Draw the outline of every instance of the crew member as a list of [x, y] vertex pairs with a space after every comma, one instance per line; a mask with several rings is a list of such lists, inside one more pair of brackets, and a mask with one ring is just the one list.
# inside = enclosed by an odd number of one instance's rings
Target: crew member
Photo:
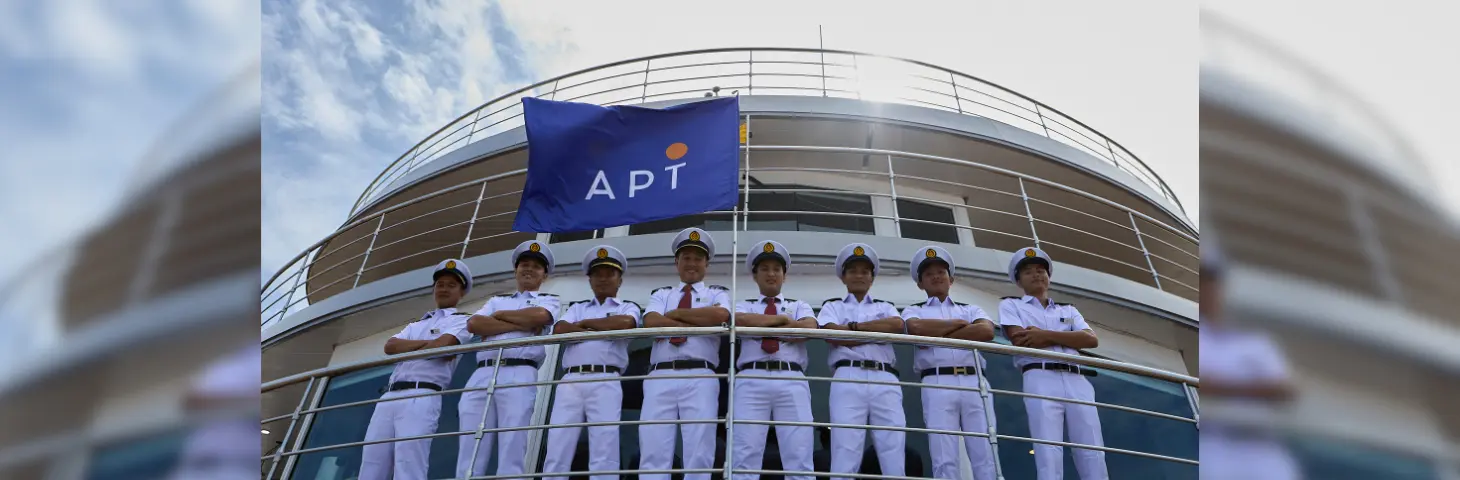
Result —
[[[565, 346], [562, 361], [565, 372], [562, 380], [579, 380], [596, 379], [600, 381], [559, 384], [549, 422], [555, 425], [588, 422], [616, 422], [620, 420], [623, 394], [619, 376], [627, 368], [629, 339], [576, 342]], [[641, 309], [637, 303], [617, 298], [628, 263], [622, 252], [612, 246], [600, 245], [588, 250], [581, 265], [594, 295], [591, 299], [570, 303], [560, 320], [554, 325], [553, 334], [631, 329], [641, 325]], [[588, 465], [591, 472], [620, 470], [620, 456], [618, 426], [588, 426], [590, 455]], [[549, 429], [543, 473], [571, 472], [581, 427]], [[618, 475], [593, 475], [594, 480], [618, 479]], [[548, 479], [567, 479], [562, 475]]]
[[[481, 388], [463, 393], [458, 404], [460, 431], [476, 432], [479, 427], [488, 429], [526, 426], [530, 421], [536, 396], [536, 387], [512, 387], [516, 384], [536, 382], [538, 368], [545, 356], [544, 347], [534, 346], [484, 350], [477, 353], [477, 368], [467, 383], [467, 388]], [[468, 330], [487, 342], [540, 335], [559, 313], [560, 302], [558, 296], [538, 291], [554, 267], [553, 254], [547, 245], [530, 239], [518, 245], [511, 257], [517, 289], [515, 293], [494, 296], [468, 320]], [[469, 471], [472, 476], [484, 476], [494, 441], [498, 440], [496, 475], [523, 474], [528, 430], [517, 430], [499, 433], [485, 433], [478, 442], [475, 435], [460, 435], [456, 476], [461, 477]], [[489, 386], [494, 382], [497, 386], [489, 395]]]
[[[742, 344], [736, 365], [740, 374], [780, 377], [784, 379], [737, 378], [733, 398], [736, 419], [813, 422], [809, 385], [803, 374], [807, 361], [805, 338], [762, 338], [741, 336]], [[736, 306], [736, 326], [747, 327], [817, 329], [818, 324], [811, 306], [803, 301], [783, 297], [782, 291], [790, 263], [789, 251], [779, 242], [768, 240], [757, 243], [746, 256], [746, 265], [759, 289], [760, 296], [739, 302]], [[814, 442], [812, 427], [777, 425], [775, 428], [783, 470], [814, 472], [813, 456]], [[734, 470], [761, 470], [768, 426], [760, 424], [736, 424], [733, 438]], [[760, 475], [736, 473], [735, 478], [756, 479]], [[797, 479], [810, 480], [812, 476], [790, 476]]]
[[[450, 383], [459, 355], [451, 355], [437, 358], [407, 361], [395, 365], [382, 400], [411, 396], [417, 397], [377, 403], [365, 435], [366, 441], [425, 435], [436, 433], [441, 406], [441, 395], [415, 396], [442, 390]], [[425, 313], [420, 320], [411, 323], [385, 343], [383, 352], [389, 355], [461, 344], [471, 339], [466, 327], [467, 313], [456, 311], [456, 306], [472, 286], [472, 277], [465, 263], [456, 259], [448, 259], [437, 265], [433, 273], [433, 296], [437, 308]], [[426, 480], [431, 439], [420, 439], [386, 443], [369, 444], [363, 447], [359, 480]]]
[[[877, 254], [869, 244], [851, 243], [841, 250], [834, 264], [835, 271], [846, 287], [847, 295], [824, 301], [817, 319], [822, 329], [888, 333], [906, 333], [904, 323], [893, 303], [871, 297], [869, 291], [880, 269]], [[902, 391], [899, 386], [840, 382], [833, 382], [830, 387], [829, 409], [831, 422], [838, 424], [906, 427]], [[894, 367], [896, 360], [893, 346], [888, 343], [830, 340], [829, 363], [835, 379], [897, 382], [899, 373]], [[867, 431], [855, 428], [833, 428], [831, 473], [859, 473]], [[903, 476], [905, 471], [905, 431], [871, 430], [882, 475]]]
[[[670, 244], [681, 283], [653, 290], [643, 319], [645, 327], [722, 327], [730, 320], [728, 289], [721, 286], [705, 284], [703, 280], [714, 251], [714, 242], [708, 233], [698, 228], [687, 228], [680, 232]], [[713, 420], [718, 419], [719, 380], [715, 378], [686, 378], [654, 379], [643, 380], [642, 420]], [[720, 337], [706, 336], [657, 338], [652, 346], [650, 376], [671, 375], [713, 374], [719, 359]], [[641, 468], [659, 470], [673, 468], [675, 424], [642, 424], [639, 429]], [[717, 426], [711, 423], [680, 424], [679, 432], [682, 436], [683, 466], [688, 469], [711, 469], [715, 458], [715, 434]], [[686, 474], [685, 480], [708, 480], [710, 474]], [[639, 476], [644, 480], [669, 479], [669, 474]]]
[[[1098, 338], [1074, 305], [1050, 301], [1049, 290], [1052, 267], [1050, 257], [1039, 248], [1027, 247], [1015, 252], [1009, 261], [1008, 276], [1025, 294], [1021, 297], [1004, 297], [1000, 303], [1000, 322], [1012, 344], [1078, 356], [1078, 350], [1098, 347]], [[1024, 398], [1032, 439], [1063, 441], [1066, 422], [1071, 443], [1104, 446], [1098, 410], [1095, 406], [1034, 398]], [[1086, 377], [1097, 375], [1094, 370], [1064, 362], [1016, 355], [1015, 366], [1023, 371], [1023, 391], [1030, 394], [1095, 402], [1093, 387]], [[1064, 480], [1063, 448], [1056, 445], [1035, 443], [1034, 450], [1037, 473], [1039, 480]], [[1104, 451], [1076, 448], [1071, 452], [1081, 480], [1108, 480]]]
[[[915, 335], [985, 342], [994, 341], [995, 324], [980, 307], [951, 300], [950, 290], [954, 280], [952, 270], [955, 264], [952, 255], [941, 247], [927, 246], [917, 251], [910, 262], [912, 278], [928, 296], [928, 300], [905, 307], [902, 313], [910, 334]], [[926, 428], [933, 429], [991, 434], [995, 423], [992, 399], [975, 391], [923, 387], [920, 392]], [[982, 355], [969, 349], [919, 346], [915, 352], [915, 365], [925, 385], [948, 385], [977, 389], [988, 384], [976, 374], [987, 370]], [[959, 467], [959, 445], [961, 440], [970, 460], [974, 478], [978, 480], [994, 480], [998, 478], [993, 445], [988, 437], [980, 437], [928, 434], [934, 477], [948, 479], [965, 478]]]

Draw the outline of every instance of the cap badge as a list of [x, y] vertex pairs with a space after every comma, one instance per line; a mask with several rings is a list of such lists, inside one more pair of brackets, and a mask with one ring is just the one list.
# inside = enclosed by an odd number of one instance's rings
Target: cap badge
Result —
[[700, 241], [700, 235], [698, 231], [691, 231], [688, 237], [690, 241]]
[[1034, 257], [1037, 255], [1034, 249], [1030, 248], [1031, 249], [1026, 249], [1024, 255], [1026, 257]]
[[768, 242], [766, 243], [765, 243], [763, 247], [763, 251], [766, 253], [771, 253], [775, 252], [775, 247], [772, 243]]
[[865, 255], [865, 251], [862, 246], [858, 246], [853, 249], [853, 255]]
[[933, 258], [937, 256], [937, 255], [934, 249], [928, 248], [925, 253], [925, 256], [929, 258]]
[[529, 251], [537, 253], [541, 251], [541, 246], [537, 243], [532, 243], [529, 247]]
[[456, 262], [454, 261], [447, 261], [444, 267], [444, 268], [449, 269], [455, 269], [456, 267]]
[[607, 250], [603, 248], [599, 248], [596, 254], [597, 258], [602, 259], [607, 258], [608, 254]]

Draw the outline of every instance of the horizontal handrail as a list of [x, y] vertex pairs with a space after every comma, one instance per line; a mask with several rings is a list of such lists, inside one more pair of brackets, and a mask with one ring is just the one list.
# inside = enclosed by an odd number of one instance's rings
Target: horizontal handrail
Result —
[[[880, 74], [866, 79], [861, 75], [862, 69], [876, 69], [884, 66], [859, 64], [857, 58], [880, 59], [933, 70], [948, 76], [949, 80], [908, 72], [893, 72], [898, 77], [905, 77], [950, 88], [951, 93], [922, 88], [902, 80], [896, 86], [952, 99], [954, 106], [939, 105], [919, 100], [895, 97], [904, 102], [933, 105], [967, 115], [962, 102], [984, 106], [1041, 126], [1024, 129], [1052, 138], [1056, 133], [1096, 156], [1130, 172], [1184, 212], [1184, 208], [1166, 183], [1138, 157], [1116, 141], [1061, 111], [993, 82], [929, 63], [897, 57], [842, 50], [773, 47], [761, 48], [734, 47], [685, 51], [638, 57], [582, 69], [525, 86], [488, 101], [450, 121], [412, 146], [386, 167], [360, 195], [349, 213], [352, 217], [387, 184], [446, 151], [444, 147], [423, 156], [425, 152], [448, 138], [458, 135], [465, 125], [471, 125], [469, 136], [485, 129], [476, 129], [475, 124], [516, 106], [520, 97], [536, 92], [538, 96], [559, 100], [557, 93], [628, 77], [643, 76], [629, 85], [612, 84], [604, 89], [587, 93], [575, 92], [577, 99], [623, 90], [639, 89], [638, 101], [647, 102], [650, 86], [737, 77], [760, 78], [761, 86], [753, 81], [736, 89], [753, 96], [755, 88], [774, 90], [836, 91], [862, 95], [864, 79], [880, 85], [886, 81]], [[801, 73], [778, 71], [754, 71], [756, 52], [822, 54], [821, 61], [761, 60], [762, 65], [789, 65], [822, 66], [822, 73]], [[812, 78], [857, 83], [855, 92], [823, 85], [819, 88], [796, 85], [765, 85], [766, 79], [779, 77]], [[653, 74], [671, 70], [726, 66], [747, 65], [744, 72], [722, 73], [651, 80]], [[653, 61], [668, 58], [702, 56], [720, 53], [746, 53], [746, 60], [721, 60], [653, 67]], [[644, 63], [645, 69], [616, 73], [561, 85], [563, 80], [636, 63]], [[1032, 118], [965, 97], [970, 92], [1034, 113]], [[1097, 144], [1092, 146], [1061, 132], [1051, 132], [1050, 122]], [[853, 56], [853, 63], [849, 65], [825, 61], [825, 54]], [[855, 77], [825, 73], [825, 66], [854, 69]], [[1031, 104], [1033, 109], [975, 87], [979, 86]], [[685, 94], [709, 89], [703, 88], [678, 92]], [[491, 113], [483, 116], [481, 111], [490, 109]], [[632, 97], [610, 103], [630, 101]], [[493, 127], [507, 119], [495, 121]], [[520, 117], [520, 112], [507, 118]]]
[[[612, 331], [543, 335], [465, 344], [373, 358], [352, 363], [307, 371], [264, 383], [261, 392], [265, 393], [317, 377], [332, 377], [356, 371], [413, 360], [417, 360], [497, 349], [552, 345], [571, 342], [641, 338], [651, 337], [727, 335], [731, 332], [728, 326], [715, 327], [680, 327], [640, 328]], [[1122, 372], [1177, 383], [1199, 386], [1199, 378], [1154, 368], [1116, 361], [987, 342], [975, 342], [966, 340], [871, 332], [858, 332], [823, 329], [798, 329], [743, 327], [736, 326], [737, 335], [755, 337], [765, 336], [810, 338], [825, 340], [847, 340], [869, 342], [884, 342], [976, 350], [998, 354], [1026, 356], [1068, 362], [1080, 365]]]

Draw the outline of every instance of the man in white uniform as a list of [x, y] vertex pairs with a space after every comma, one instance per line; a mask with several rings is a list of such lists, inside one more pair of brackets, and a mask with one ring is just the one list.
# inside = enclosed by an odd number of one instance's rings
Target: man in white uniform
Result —
[[[562, 384], [557, 387], [550, 423], [555, 425], [588, 422], [614, 422], [620, 420], [623, 395], [619, 376], [627, 368], [629, 339], [578, 342], [566, 345], [563, 355], [564, 380], [603, 379], [595, 382]], [[611, 246], [601, 245], [589, 249], [582, 263], [582, 269], [587, 276], [595, 298], [570, 303], [560, 320], [554, 326], [553, 334], [631, 329], [641, 325], [641, 310], [638, 304], [617, 297], [627, 265], [623, 253]], [[619, 435], [617, 426], [588, 426], [590, 451], [588, 466], [590, 471], [611, 471], [620, 469]], [[581, 427], [549, 429], [543, 473], [571, 472]], [[594, 475], [593, 480], [617, 479], [618, 475]], [[562, 480], [568, 477], [548, 477]]]
[[[843, 247], [833, 266], [849, 292], [846, 296], [825, 300], [817, 318], [822, 329], [891, 333], [906, 333], [904, 323], [893, 303], [871, 297], [869, 290], [881, 268], [877, 253], [868, 244], [854, 243]], [[829, 414], [831, 423], [857, 425], [906, 426], [900, 386], [834, 382], [830, 386]], [[898, 381], [899, 372], [894, 368], [895, 352], [891, 344], [830, 340], [829, 364], [836, 379]], [[862, 464], [867, 430], [852, 428], [833, 428], [831, 442], [831, 473], [858, 473]], [[871, 430], [882, 475], [905, 475], [905, 431]]]
[[[1049, 284], [1052, 273], [1052, 261], [1041, 249], [1027, 247], [1016, 252], [1010, 259], [1008, 271], [1010, 279], [1026, 293], [1021, 297], [1004, 297], [999, 304], [1000, 322], [1013, 345], [1076, 355], [1079, 349], [1097, 348], [1099, 340], [1077, 309], [1072, 304], [1052, 302], [1049, 297]], [[1103, 439], [1098, 411], [1094, 406], [1032, 398], [1025, 398], [1032, 439], [1063, 441], [1066, 421], [1068, 423], [1070, 442], [1103, 447]], [[1045, 396], [1095, 402], [1093, 388], [1085, 376], [1096, 376], [1095, 370], [1066, 363], [1016, 355], [1014, 364], [1023, 371], [1023, 392]], [[1064, 480], [1063, 447], [1036, 443], [1034, 449], [1039, 480]], [[1103, 451], [1075, 448], [1072, 453], [1081, 480], [1108, 480]]]
[[[433, 273], [434, 284], [433, 295], [437, 309], [429, 311], [418, 321], [411, 323], [385, 343], [384, 352], [389, 355], [461, 344], [470, 339], [471, 335], [466, 329], [467, 313], [455, 311], [457, 304], [471, 288], [472, 277], [464, 262], [453, 258], [439, 263]], [[366, 441], [425, 435], [436, 433], [441, 406], [441, 395], [377, 402], [365, 435]], [[430, 438], [389, 443], [370, 444], [363, 447], [359, 480], [422, 480], [427, 479]], [[450, 382], [459, 356], [451, 356], [403, 362], [395, 366], [382, 400], [442, 391]]]
[[[953, 278], [954, 261], [949, 252], [938, 246], [928, 246], [918, 250], [910, 262], [911, 274], [916, 283], [928, 296], [928, 300], [905, 307], [902, 314], [911, 335], [991, 342], [995, 337], [995, 324], [979, 306], [953, 301], [949, 296]], [[979, 392], [924, 387], [921, 391], [924, 419], [928, 429], [986, 433], [993, 431], [994, 418], [992, 398], [983, 398]], [[944, 385], [979, 388], [981, 380], [976, 374], [987, 367], [983, 357], [973, 350], [919, 346], [915, 353], [915, 365], [925, 385]], [[959, 469], [959, 443], [963, 441], [976, 480], [997, 480], [994, 448], [988, 438], [930, 434], [928, 438], [934, 477], [947, 479], [964, 478]]]
[[259, 436], [259, 397], [261, 350], [257, 343], [249, 341], [243, 348], [211, 363], [195, 382], [185, 398], [185, 409], [189, 414], [219, 413], [228, 412], [226, 418], [211, 419], [193, 428], [173, 470], [166, 478], [180, 480], [203, 478], [223, 480], [258, 478], [260, 449], [254, 441]]
[[[1225, 277], [1225, 263], [1214, 239], [1208, 238], [1202, 248], [1199, 304], [1201, 319], [1199, 339], [1202, 354], [1200, 362], [1201, 392], [1210, 403], [1226, 403], [1239, 412], [1250, 412], [1257, 416], [1281, 414], [1273, 409], [1290, 402], [1295, 396], [1287, 363], [1277, 345], [1263, 332], [1227, 324], [1221, 310], [1223, 281]], [[1200, 478], [1216, 480], [1288, 480], [1302, 478], [1296, 463], [1275, 432], [1221, 422], [1209, 416], [1201, 419]]]
[[[459, 402], [459, 422], [461, 431], [476, 431], [480, 425], [486, 429], [526, 426], [530, 422], [537, 387], [511, 387], [515, 384], [535, 382], [538, 368], [546, 354], [542, 346], [481, 350], [477, 355], [478, 367], [467, 383], [467, 388], [484, 388], [463, 393]], [[553, 254], [546, 244], [530, 239], [520, 244], [512, 254], [517, 293], [493, 296], [468, 322], [468, 330], [486, 341], [504, 340], [539, 335], [559, 314], [560, 301], [556, 295], [537, 292], [554, 268]], [[485, 433], [477, 443], [475, 435], [460, 435], [456, 475], [460, 477], [469, 471], [473, 477], [485, 475], [494, 440], [498, 440], [496, 475], [522, 474], [529, 430], [518, 430], [500, 433]], [[490, 397], [487, 388], [495, 381], [497, 387]], [[473, 464], [473, 445], [477, 447]]]
[[[714, 254], [714, 242], [708, 233], [698, 228], [686, 228], [673, 239], [671, 246], [680, 280], [679, 285], [653, 289], [643, 320], [644, 326], [654, 328], [677, 327], [720, 327], [729, 321], [730, 300], [724, 287], [702, 283], [710, 260]], [[689, 379], [644, 379], [641, 420], [713, 420], [718, 418], [719, 381], [715, 378]], [[721, 338], [714, 336], [656, 338], [651, 351], [649, 376], [666, 375], [712, 374], [718, 363]], [[639, 427], [641, 469], [670, 469], [673, 465], [675, 430], [674, 424], [646, 424]], [[681, 424], [683, 467], [690, 469], [711, 468], [715, 458], [715, 423]], [[710, 474], [687, 474], [685, 480], [708, 480]], [[668, 479], [670, 475], [639, 475], [644, 480]]]
[[[803, 372], [808, 361], [804, 338], [764, 338], [741, 336], [742, 344], [736, 364], [739, 374], [784, 377], [784, 380], [737, 378], [733, 398], [736, 419], [813, 422], [809, 388]], [[747, 254], [746, 267], [751, 273], [760, 291], [760, 297], [740, 301], [736, 306], [736, 325], [746, 327], [817, 329], [818, 324], [811, 306], [803, 301], [783, 297], [782, 290], [790, 262], [789, 251], [779, 242], [768, 240], [757, 243]], [[812, 427], [779, 425], [775, 427], [783, 469], [789, 471], [814, 471], [813, 456], [814, 439]], [[762, 466], [768, 426], [757, 424], [737, 424], [733, 430], [734, 469], [759, 470]], [[736, 473], [734, 479], [756, 479], [760, 475]], [[788, 478], [810, 480], [812, 476], [793, 476]]]

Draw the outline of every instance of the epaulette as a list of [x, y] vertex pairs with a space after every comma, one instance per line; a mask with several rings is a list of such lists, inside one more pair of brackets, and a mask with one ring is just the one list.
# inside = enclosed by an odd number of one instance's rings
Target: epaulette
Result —
[[494, 297], [503, 298], [510, 298], [514, 296], [516, 294], [509, 293], [507, 294], [499, 294], [494, 296]]
[[469, 316], [474, 314], [471, 312], [465, 312], [459, 311], [451, 314], [451, 315], [458, 316], [456, 315], [463, 316]]
[[549, 296], [558, 297], [558, 295], [556, 294], [548, 293], [544, 293], [540, 292], [536, 294], [542, 296]]
[[926, 305], [927, 301], [925, 300], [926, 301], [915, 303], [908, 306], [914, 306], [921, 307]]
[[1005, 296], [1000, 298], [1002, 299], [1000, 300], [1017, 300], [1022, 298], [1023, 297], [1015, 296]]
[[656, 288], [651, 291], [651, 295], [660, 291], [673, 288], [673, 286], [666, 286], [662, 287]]
[[880, 299], [873, 298], [872, 301], [874, 303], [885, 303], [890, 305], [894, 305], [893, 304], [892, 302]]
[[637, 307], [642, 311], [643, 309], [641, 305], [636, 302], [629, 300], [621, 300], [625, 303], [633, 304]]
[[749, 298], [751, 299], [746, 299], [743, 301], [750, 302], [758, 302], [761, 300], [758, 298]]
[[783, 301], [788, 302], [796, 302], [799, 300], [791, 298], [787, 298]]
[[1071, 303], [1053, 302], [1050, 303], [1054, 303], [1056, 305], [1067, 306], [1071, 306], [1071, 307], [1075, 306]]
[[570, 307], [577, 304], [584, 303], [588, 303], [592, 301], [593, 300], [589, 299], [587, 300], [583, 300], [570, 302], [567, 306]]
[[834, 297], [823, 301], [823, 306], [827, 303], [833, 302], [837, 302], [842, 301], [844, 297]]
[[955, 305], [962, 306], [969, 306], [969, 304], [960, 302], [954, 301]]
[[729, 288], [719, 285], [708, 285], [708, 288], [716, 290], [729, 291]]

